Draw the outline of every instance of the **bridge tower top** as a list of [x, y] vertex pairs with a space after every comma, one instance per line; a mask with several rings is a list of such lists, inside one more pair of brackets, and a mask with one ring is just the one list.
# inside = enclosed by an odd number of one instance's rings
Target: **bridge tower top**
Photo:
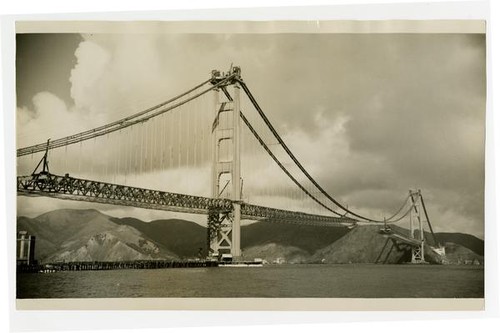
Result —
[[214, 86], [223, 80], [226, 80], [227, 78], [232, 77], [232, 79], [227, 82], [227, 85], [230, 85], [242, 80], [241, 75], [241, 68], [238, 66], [231, 66], [230, 70], [227, 72], [222, 72], [219, 70], [212, 70], [211, 75], [211, 81], [210, 81]]

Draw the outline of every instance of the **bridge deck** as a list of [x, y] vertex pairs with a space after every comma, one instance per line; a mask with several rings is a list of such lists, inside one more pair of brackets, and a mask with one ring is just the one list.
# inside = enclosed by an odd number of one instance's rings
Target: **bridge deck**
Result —
[[[168, 192], [159, 191], [141, 188], [81, 179], [67, 176], [59, 176], [47, 172], [26, 176], [17, 176], [17, 194], [28, 196], [43, 196], [69, 200], [84, 201], [126, 206], [132, 206], [141, 208], [199, 214], [206, 214], [210, 211], [217, 210], [222, 213], [231, 212], [233, 201], [226, 199], [218, 199]], [[337, 217], [318, 215], [254, 205], [241, 202], [241, 210], [242, 218], [258, 220], [286, 221], [292, 223], [322, 225], [351, 225], [357, 221], [346, 217]]]

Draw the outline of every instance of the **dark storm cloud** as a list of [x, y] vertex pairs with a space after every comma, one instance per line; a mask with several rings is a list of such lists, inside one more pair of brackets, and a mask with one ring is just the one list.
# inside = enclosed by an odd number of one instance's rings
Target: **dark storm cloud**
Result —
[[[468, 207], [468, 197], [477, 195], [483, 191], [484, 183], [484, 121], [485, 99], [485, 67], [484, 36], [477, 35], [463, 36], [435, 35], [406, 36], [393, 46], [391, 52], [386, 55], [386, 63], [377, 62], [379, 66], [388, 69], [383, 81], [376, 84], [379, 88], [369, 93], [370, 98], [353, 109], [352, 115], [346, 127], [352, 152], [368, 152], [384, 159], [387, 165], [394, 173], [393, 184], [404, 181], [426, 188], [453, 191], [460, 193], [465, 197], [456, 207]], [[480, 219], [481, 215], [475, 217]]]
[[32, 99], [35, 94], [41, 91], [48, 91], [58, 96], [70, 105], [72, 101], [70, 94], [69, 78], [70, 72], [76, 61], [74, 51], [83, 38], [78, 34], [16, 34], [16, 85], [17, 103], [19, 107], [23, 106], [33, 108]]

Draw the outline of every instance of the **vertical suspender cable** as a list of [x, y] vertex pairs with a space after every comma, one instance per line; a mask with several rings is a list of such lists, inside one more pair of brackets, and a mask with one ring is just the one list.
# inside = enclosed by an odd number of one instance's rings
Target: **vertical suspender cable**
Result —
[[166, 115], [162, 115], [161, 121], [162, 120], [161, 132], [160, 149], [161, 158], [160, 167], [160, 172], [163, 172], [164, 170], [164, 165], [165, 151], [164, 146], [165, 148], [165, 127]]
[[147, 173], [148, 173], [148, 169], [149, 153], [149, 146], [150, 142], [151, 134], [150, 128], [151, 122], [147, 121], [145, 125], [146, 128], [145, 133], [145, 163], [144, 172]]
[[[157, 127], [157, 121], [153, 121], [152, 126], [152, 131], [151, 154], [151, 170], [153, 173], [156, 167], [156, 149], [157, 143], [156, 145]], [[156, 119], [154, 120], [158, 120], [160, 119]]]
[[129, 182], [131, 181], [133, 172], [132, 167], [131, 156], [133, 149], [133, 128], [131, 127], [126, 131], [129, 133], [125, 134], [127, 137], [126, 150], [126, 154], [125, 159], [126, 157], [126, 162], [127, 173], [129, 176]]
[[81, 165], [82, 149], [82, 142], [80, 142], [80, 151], [78, 155], [78, 173], [80, 177], [81, 175]]
[[[93, 177], [94, 174], [94, 166], [93, 159], [88, 159], [90, 160], [91, 168], [90, 172]], [[93, 141], [92, 139], [92, 149], [90, 150], [95, 151], [95, 142], [96, 138], [95, 137]]]
[[187, 130], [186, 139], [186, 150], [185, 148], [186, 154], [186, 165], [188, 169], [189, 167], [189, 152], [191, 147], [190, 146], [190, 109], [189, 104], [186, 104], [186, 119], [187, 117], [186, 126]]
[[140, 174], [142, 175], [143, 156], [143, 144], [144, 136], [143, 123], [141, 123], [140, 128], [140, 132], [141, 138], [140, 143], [141, 141], [140, 152], [140, 166], [139, 164], [140, 170]]
[[[118, 177], [121, 173], [121, 159], [122, 147], [121, 142], [122, 141], [118, 140], [118, 159], [117, 157], [118, 164], [117, 168], [118, 168]], [[117, 137], [118, 137], [119, 140], [121, 137], [121, 130], [120, 130]]]
[[137, 177], [139, 173], [139, 168], [140, 168], [138, 164], [139, 160], [140, 147], [139, 142], [140, 130], [140, 126], [135, 126], [135, 139], [134, 144], [135, 142], [134, 157], [134, 179], [137, 180]]
[[181, 167], [181, 158], [182, 150], [181, 152], [182, 147], [181, 143], [182, 137], [181, 133], [182, 123], [182, 108], [178, 110], [179, 114], [179, 124], [177, 125], [178, 133], [178, 164], [179, 170]]
[[67, 163], [68, 159], [67, 147], [68, 147], [66, 144], [65, 149], [65, 171], [63, 172], [67, 173], [68, 171]]
[[169, 150], [169, 161], [170, 169], [172, 169], [174, 164], [173, 163], [173, 147], [174, 131], [175, 115], [175, 111], [172, 115], [171, 113], [170, 126], [170, 131]]
[[152, 151], [151, 164], [151, 171], [155, 172], [154, 171], [156, 167], [156, 149], [157, 143], [156, 145], [157, 129], [158, 122], [161, 119], [157, 118], [157, 121], [153, 121], [152, 126], [152, 146], [151, 153]]
[[193, 158], [194, 162], [193, 162], [195, 169], [197, 166], [197, 151], [199, 131], [198, 126], [198, 105], [199, 101], [195, 99], [193, 107], [194, 111], [193, 116], [194, 117], [193, 122], [193, 134], [194, 138], [193, 151]]
[[107, 152], [106, 157], [103, 158], [103, 160], [105, 164], [105, 178], [107, 182], [108, 180], [108, 164], [110, 153], [109, 155], [110, 147], [109, 134], [107, 134], [106, 139], [106, 146]]

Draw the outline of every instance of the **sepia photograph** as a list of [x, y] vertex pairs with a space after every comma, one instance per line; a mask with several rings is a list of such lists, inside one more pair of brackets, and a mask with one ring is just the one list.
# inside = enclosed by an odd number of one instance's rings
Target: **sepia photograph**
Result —
[[16, 283], [17, 300], [58, 299], [302, 299], [485, 299], [485, 123], [486, 101], [486, 30], [485, 21], [451, 21], [443, 25], [466, 28], [437, 29], [434, 21], [350, 21], [76, 22], [17, 22], [15, 39], [16, 145], [16, 215]]

